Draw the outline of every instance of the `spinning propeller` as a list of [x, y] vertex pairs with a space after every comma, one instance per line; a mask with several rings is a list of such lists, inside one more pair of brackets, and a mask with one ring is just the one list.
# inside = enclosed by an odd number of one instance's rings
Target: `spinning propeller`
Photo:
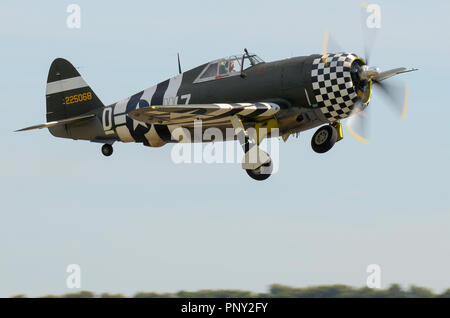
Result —
[[[366, 18], [364, 11], [373, 12], [372, 16], [380, 22], [381, 16], [380, 11], [375, 9], [364, 3], [360, 3], [363, 10], [361, 15], [362, 19], [362, 26], [364, 37], [364, 62], [359, 65], [352, 66], [352, 78], [356, 79], [358, 83], [356, 86], [357, 93], [360, 97], [354, 107], [346, 126], [349, 133], [359, 141], [368, 145], [368, 105], [372, 86], [375, 86], [377, 91], [382, 92], [389, 102], [389, 106], [403, 119], [405, 118], [408, 105], [408, 87], [406, 83], [403, 88], [395, 84], [384, 82], [383, 81], [393, 76], [400, 74], [417, 70], [418, 69], [397, 68], [385, 71], [381, 71], [378, 67], [372, 67], [368, 65], [379, 27], [375, 24], [369, 26], [369, 22]], [[339, 48], [336, 42], [332, 40], [328, 32], [325, 33], [322, 52], [325, 65], [326, 63], [327, 52], [330, 42], [333, 47]]]

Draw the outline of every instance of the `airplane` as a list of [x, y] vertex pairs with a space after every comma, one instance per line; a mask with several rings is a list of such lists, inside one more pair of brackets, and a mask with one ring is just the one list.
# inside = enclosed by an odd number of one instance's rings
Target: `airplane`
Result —
[[[201, 119], [203, 132], [206, 128], [215, 127], [222, 131], [233, 128], [236, 133], [230, 139], [239, 140], [245, 155], [241, 166], [251, 178], [260, 181], [267, 179], [271, 174], [273, 165], [270, 156], [259, 147], [263, 139], [273, 137], [273, 130], [285, 141], [290, 135], [318, 127], [311, 140], [312, 149], [318, 153], [325, 153], [343, 138], [342, 120], [350, 116], [357, 117], [361, 115], [370, 102], [373, 84], [379, 84], [392, 76], [413, 71], [417, 69], [397, 68], [385, 71], [369, 66], [364, 59], [353, 53], [322, 53], [269, 62], [265, 62], [255, 54], [251, 54], [245, 49], [243, 53], [205, 63], [185, 72], [181, 71], [180, 59], [178, 54], [179, 74], [158, 84], [110, 105], [104, 105], [72, 64], [63, 58], [57, 58], [51, 64], [47, 80], [46, 93], [47, 123], [28, 127], [16, 131], [47, 128], [53, 136], [102, 143], [101, 151], [104, 156], [110, 156], [113, 152], [113, 143], [117, 141], [141, 143], [150, 147], [160, 147], [168, 143], [185, 142], [211, 142], [211, 140], [194, 140], [185, 136], [193, 136], [194, 122]], [[265, 134], [249, 134], [250, 128], [267, 130]], [[185, 135], [174, 134], [181, 127], [191, 133]], [[349, 129], [352, 134], [364, 143], [366, 138]], [[255, 152], [257, 160], [250, 160], [248, 155]]]

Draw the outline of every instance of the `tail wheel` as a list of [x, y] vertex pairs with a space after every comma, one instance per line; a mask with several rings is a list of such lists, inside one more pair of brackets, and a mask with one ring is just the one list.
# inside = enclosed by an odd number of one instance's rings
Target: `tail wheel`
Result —
[[269, 161], [258, 168], [253, 170], [248, 169], [246, 171], [249, 176], [255, 180], [260, 181], [267, 180], [265, 179], [269, 178], [273, 170], [273, 167], [272, 160], [269, 160]]
[[111, 156], [113, 152], [113, 148], [112, 145], [108, 144], [104, 144], [101, 149], [102, 154], [105, 156]]
[[337, 132], [336, 130], [333, 126], [329, 125], [325, 125], [327, 126], [323, 126], [316, 131], [312, 138], [311, 143], [312, 148], [315, 152], [320, 153], [324, 153], [330, 150], [334, 145], [337, 139]]

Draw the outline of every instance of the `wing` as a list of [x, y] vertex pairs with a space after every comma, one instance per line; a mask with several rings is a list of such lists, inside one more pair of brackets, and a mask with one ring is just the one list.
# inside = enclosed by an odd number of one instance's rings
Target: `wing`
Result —
[[202, 125], [206, 126], [211, 125], [220, 124], [224, 122], [230, 123], [230, 116], [237, 115], [249, 119], [260, 119], [269, 118], [276, 114], [281, 109], [277, 104], [263, 102], [259, 103], [249, 103], [227, 104], [222, 103], [214, 104], [200, 104], [151, 106], [131, 111], [128, 115], [132, 119], [149, 124], [168, 125], [177, 125], [187, 127], [193, 126], [195, 120], [202, 120]]

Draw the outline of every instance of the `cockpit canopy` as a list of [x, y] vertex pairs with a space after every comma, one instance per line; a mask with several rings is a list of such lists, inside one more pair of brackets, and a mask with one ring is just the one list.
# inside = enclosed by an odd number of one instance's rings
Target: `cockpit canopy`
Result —
[[[245, 70], [251, 67], [264, 62], [264, 61], [254, 54], [243, 54], [239, 55], [234, 55], [227, 58], [218, 59], [207, 64], [200, 74], [194, 82], [195, 83], [203, 82], [213, 80], [239, 75], [241, 74], [241, 70]], [[243, 61], [243, 67], [241, 66]]]

